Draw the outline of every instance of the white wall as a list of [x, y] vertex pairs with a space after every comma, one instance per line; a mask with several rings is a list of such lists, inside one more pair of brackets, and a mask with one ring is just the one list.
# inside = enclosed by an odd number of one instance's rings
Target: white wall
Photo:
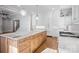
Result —
[[36, 14], [33, 14], [32, 17], [32, 26], [33, 30], [36, 30], [36, 26], [45, 26], [45, 29], [49, 28], [48, 27], [48, 19], [49, 21], [48, 16], [47, 14], [39, 14], [39, 18], [40, 19], [36, 20]]
[[25, 34], [30, 31], [30, 16], [28, 15], [24, 16], [23, 15], [21, 19], [20, 17], [20, 27], [17, 31], [17, 33], [21, 33]]

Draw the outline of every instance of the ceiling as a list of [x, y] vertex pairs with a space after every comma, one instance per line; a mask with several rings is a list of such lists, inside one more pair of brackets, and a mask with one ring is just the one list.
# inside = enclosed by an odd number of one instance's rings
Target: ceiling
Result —
[[0, 8], [2, 8], [6, 9], [4, 8], [9, 9], [12, 11], [18, 13], [22, 10], [25, 10], [28, 14], [32, 13], [36, 13], [37, 11], [36, 12], [37, 9], [38, 8], [38, 12], [41, 14], [46, 14], [50, 12], [51, 11], [53, 10], [51, 9], [58, 8], [61, 6], [59, 5], [38, 5], [39, 6], [37, 7], [37, 5], [4, 5], [0, 5]]
[[[32, 13], [33, 15], [35, 14], [36, 15], [37, 14], [37, 9], [38, 9], [39, 15], [44, 18], [44, 17], [49, 17], [51, 13], [54, 13], [56, 10], [59, 10], [62, 7], [62, 8], [71, 7], [71, 5], [0, 5], [0, 11], [2, 7], [2, 9], [6, 9], [11, 11], [15, 13], [18, 14], [18, 17], [20, 15], [21, 17], [22, 13], [21, 12], [22, 10], [24, 11], [23, 14], [25, 14], [26, 15], [27, 14], [27, 15], [31, 15]], [[24, 13], [24, 12], [26, 12]], [[25, 13], [27, 13], [25, 14]]]

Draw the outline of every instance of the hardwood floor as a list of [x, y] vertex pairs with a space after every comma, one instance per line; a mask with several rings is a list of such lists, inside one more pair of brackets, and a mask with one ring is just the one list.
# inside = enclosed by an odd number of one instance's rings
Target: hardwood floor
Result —
[[44, 49], [49, 48], [57, 50], [58, 53], [58, 45], [57, 38], [55, 37], [48, 36], [46, 41], [35, 51], [35, 53], [39, 53], [43, 51]]

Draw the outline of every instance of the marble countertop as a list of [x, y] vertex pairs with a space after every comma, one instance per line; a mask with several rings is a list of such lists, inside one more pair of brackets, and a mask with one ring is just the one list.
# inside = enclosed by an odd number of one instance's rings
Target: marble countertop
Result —
[[35, 34], [41, 32], [46, 31], [44, 30], [34, 30], [36, 31], [32, 31], [23, 33], [19, 32], [20, 33], [15, 32], [15, 33], [4, 34], [0, 35], [0, 36], [7, 37], [14, 40], [18, 40], [24, 38]]

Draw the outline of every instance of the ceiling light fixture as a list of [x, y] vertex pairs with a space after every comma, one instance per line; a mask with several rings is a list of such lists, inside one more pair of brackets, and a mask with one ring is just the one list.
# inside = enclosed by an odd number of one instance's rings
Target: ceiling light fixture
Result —
[[40, 19], [38, 18], [40, 17], [36, 16], [36, 20]]
[[25, 16], [26, 15], [26, 11], [25, 10], [21, 10], [20, 12], [22, 16]]
[[39, 18], [39, 14], [38, 5], [36, 5], [36, 20], [40, 19]]

